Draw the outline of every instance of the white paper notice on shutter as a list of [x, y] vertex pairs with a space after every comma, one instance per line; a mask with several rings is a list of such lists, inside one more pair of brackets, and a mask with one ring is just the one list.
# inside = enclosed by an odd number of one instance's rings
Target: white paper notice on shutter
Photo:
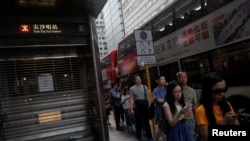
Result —
[[39, 88], [39, 92], [43, 92], [54, 91], [53, 78], [54, 77], [50, 74], [48, 73], [42, 73], [44, 74], [39, 74], [38, 77]]

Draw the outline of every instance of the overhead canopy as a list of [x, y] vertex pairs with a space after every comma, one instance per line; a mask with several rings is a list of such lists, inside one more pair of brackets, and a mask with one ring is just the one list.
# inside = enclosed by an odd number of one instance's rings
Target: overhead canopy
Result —
[[54, 16], [63, 17], [80, 17], [86, 15], [86, 12], [90, 12], [92, 16], [97, 17], [100, 12], [105, 4], [107, 0], [0, 0], [0, 16], [33, 16], [52, 17], [56, 17]]
[[156, 15], [147, 23], [140, 28], [145, 29], [149, 29], [158, 30], [162, 28], [166, 25], [173, 21], [173, 16], [172, 13], [174, 9], [176, 18], [183, 16], [183, 14], [187, 12], [189, 13], [189, 11], [194, 9], [200, 6], [201, 0], [191, 0], [185, 1], [181, 0], [177, 0], [174, 4], [169, 7], [166, 7], [165, 10], [164, 10]]

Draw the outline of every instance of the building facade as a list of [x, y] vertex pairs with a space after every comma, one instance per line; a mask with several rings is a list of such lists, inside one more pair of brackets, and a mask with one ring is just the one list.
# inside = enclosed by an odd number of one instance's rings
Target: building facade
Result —
[[107, 44], [108, 50], [109, 51], [116, 48], [119, 41], [125, 34], [124, 33], [124, 27], [123, 14], [122, 9], [121, 0], [108, 0], [105, 5], [102, 11], [103, 11], [105, 23], [106, 37]]
[[108, 48], [106, 38], [105, 26], [104, 13], [103, 14], [102, 10], [96, 19], [96, 27], [98, 39], [99, 51], [100, 57], [101, 57], [108, 53]]
[[[108, 0], [102, 10], [105, 23], [106, 47], [107, 46], [108, 51], [109, 51], [117, 47], [117, 44], [121, 39], [123, 37], [134, 31], [135, 29], [139, 29], [155, 17], [157, 16], [164, 10], [170, 6], [178, 0]], [[101, 46], [99, 43], [100, 49], [100, 56], [103, 56], [101, 48]]]

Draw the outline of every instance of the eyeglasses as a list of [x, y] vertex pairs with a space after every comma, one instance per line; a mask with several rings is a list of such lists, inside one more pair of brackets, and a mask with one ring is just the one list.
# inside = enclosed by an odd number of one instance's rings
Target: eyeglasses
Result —
[[222, 92], [225, 93], [227, 92], [228, 88], [220, 88], [212, 90], [212, 94], [213, 93], [216, 95], [220, 95]]

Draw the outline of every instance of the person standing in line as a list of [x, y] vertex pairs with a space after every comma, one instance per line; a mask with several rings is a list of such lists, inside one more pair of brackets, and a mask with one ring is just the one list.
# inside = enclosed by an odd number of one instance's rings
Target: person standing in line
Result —
[[111, 86], [112, 88], [110, 92], [111, 94], [111, 99], [114, 111], [114, 115], [116, 127], [117, 130], [121, 130], [123, 129], [120, 125], [120, 118], [122, 105], [121, 102], [121, 93], [119, 93], [117, 87], [118, 89], [119, 85], [118, 83], [112, 83]]
[[221, 125], [239, 125], [239, 123], [237, 115], [234, 111], [232, 106], [229, 101], [226, 100], [225, 95], [225, 94], [227, 90], [227, 86], [225, 81], [221, 76], [214, 72], [211, 72], [206, 75], [205, 76], [202, 83], [202, 89], [201, 93], [202, 93], [199, 103], [200, 104], [197, 108], [195, 114], [196, 121], [198, 126], [199, 132], [201, 136], [202, 141], [208, 141], [208, 126]]
[[151, 128], [149, 122], [149, 92], [148, 87], [142, 84], [141, 83], [141, 78], [139, 75], [135, 75], [135, 83], [130, 89], [130, 99], [131, 103], [130, 107], [131, 109], [131, 113], [134, 113], [135, 115], [136, 134], [137, 141], [141, 141], [142, 127], [142, 119], [143, 121], [147, 137], [149, 138], [149, 141], [154, 141], [153, 136], [152, 138]]
[[160, 137], [163, 137], [163, 141], [166, 141], [166, 136], [160, 127], [158, 123], [159, 123], [161, 116], [162, 112], [162, 108], [165, 101], [165, 97], [167, 93], [166, 86], [167, 83], [166, 82], [165, 76], [161, 75], [157, 77], [159, 78], [158, 79], [157, 81], [158, 85], [153, 91], [153, 95], [154, 101], [153, 101], [155, 105], [155, 119], [158, 126], [158, 130], [156, 136], [156, 140], [158, 141]]
[[188, 76], [187, 72], [183, 71], [178, 73], [177, 74], [177, 79], [178, 81], [181, 85], [183, 92], [184, 100], [186, 105], [190, 105], [192, 108], [191, 112], [193, 113], [186, 119], [187, 123], [189, 126], [192, 132], [193, 136], [195, 136], [196, 130], [196, 123], [194, 115], [194, 113], [196, 109], [198, 104], [197, 103], [197, 94], [195, 90], [191, 87], [188, 84]]
[[121, 102], [123, 106], [124, 112], [125, 112], [126, 124], [128, 128], [128, 130], [133, 131], [133, 127], [131, 126], [133, 126], [135, 122], [134, 119], [134, 115], [133, 115], [129, 113], [130, 105], [130, 99], [129, 88], [125, 87], [127, 88], [124, 88], [124, 92], [121, 98]]
[[168, 124], [167, 130], [167, 140], [170, 141], [194, 141], [194, 137], [193, 137], [190, 129], [186, 121], [185, 117], [191, 114], [191, 107], [187, 106], [186, 105], [184, 101], [184, 97], [182, 93], [182, 89], [180, 85], [177, 81], [173, 80], [174, 81], [169, 82], [167, 86], [167, 94], [165, 98], [165, 102], [163, 105], [164, 114]]
[[111, 108], [112, 108], [111, 104], [111, 100], [110, 97], [109, 92], [105, 92], [104, 95], [105, 106], [105, 110], [107, 118], [107, 124], [110, 125], [111, 125], [109, 118]]
[[[120, 115], [121, 121], [120, 119], [121, 123], [120, 121], [120, 126], [122, 126], [122, 128], [125, 124], [125, 115], [124, 111], [123, 106], [121, 106]], [[123, 93], [121, 89], [120, 85], [118, 85], [117, 87], [117, 91], [122, 97]], [[121, 99], [121, 98], [120, 97], [120, 99]]]

